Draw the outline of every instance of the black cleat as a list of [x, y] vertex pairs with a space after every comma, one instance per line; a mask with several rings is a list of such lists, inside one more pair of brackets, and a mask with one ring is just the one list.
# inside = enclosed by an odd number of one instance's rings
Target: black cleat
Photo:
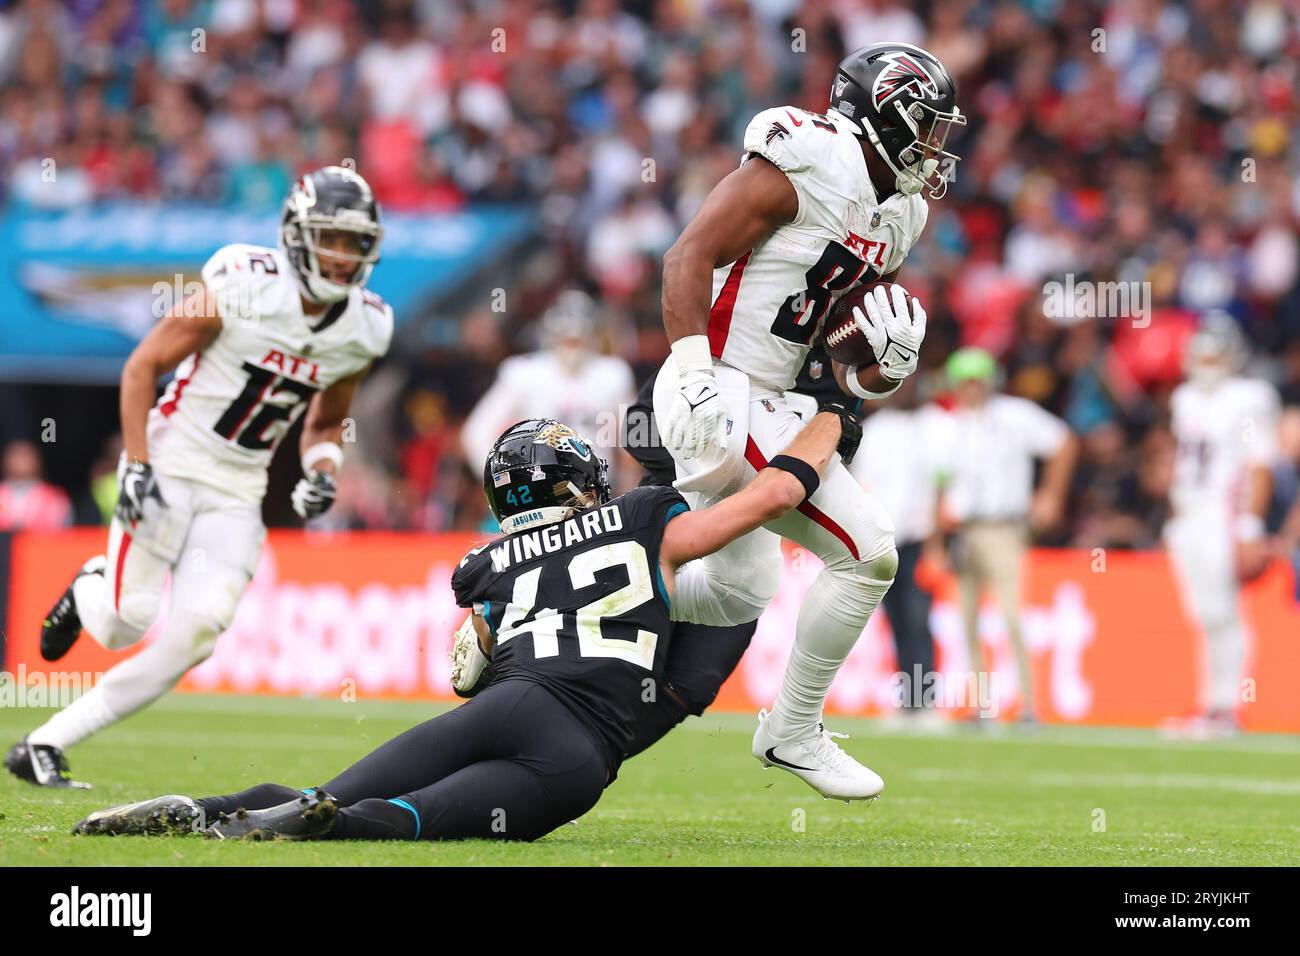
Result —
[[338, 809], [337, 801], [321, 788], [315, 788], [302, 797], [268, 809], [248, 811], [242, 808], [231, 814], [221, 814], [219, 820], [204, 831], [206, 836], [216, 839], [241, 839], [247, 841], [282, 840], [308, 840], [322, 837], [332, 828]]
[[189, 796], [169, 795], [95, 811], [77, 823], [72, 830], [73, 835], [152, 835], [156, 836], [181, 835], [192, 832], [202, 832], [204, 812]]
[[5, 767], [16, 777], [39, 786], [68, 789], [92, 789], [91, 784], [72, 780], [66, 757], [61, 749], [47, 745], [33, 745], [25, 738], [11, 747], [5, 758]]
[[74, 598], [73, 586], [80, 577], [90, 574], [104, 575], [106, 562], [102, 555], [87, 561], [49, 612], [42, 624], [40, 643], [41, 655], [45, 660], [53, 662], [63, 657], [77, 641], [82, 631], [82, 625]]

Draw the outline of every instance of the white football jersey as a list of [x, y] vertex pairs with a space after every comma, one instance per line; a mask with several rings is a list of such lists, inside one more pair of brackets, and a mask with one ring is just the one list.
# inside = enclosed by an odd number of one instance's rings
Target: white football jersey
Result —
[[880, 204], [871, 182], [859, 142], [839, 114], [820, 115], [793, 107], [776, 107], [757, 114], [745, 132], [743, 163], [752, 155], [762, 156], [784, 171], [797, 192], [799, 207], [795, 218], [730, 265], [715, 270], [708, 333], [713, 357], [748, 374], [753, 381], [783, 390], [792, 386], [809, 348], [833, 302], [857, 284], [897, 270], [921, 234], [929, 211], [922, 196], [896, 193]]
[[1171, 427], [1177, 443], [1177, 457], [1170, 501], [1176, 514], [1202, 511], [1229, 512], [1237, 510], [1244, 504], [1245, 485], [1243, 480], [1246, 469], [1253, 465], [1272, 466], [1278, 454], [1279, 395], [1271, 385], [1261, 380], [1231, 377], [1210, 388], [1187, 382], [1176, 387], [1171, 399]]
[[203, 281], [216, 300], [223, 329], [209, 346], [185, 359], [149, 416], [148, 440], [151, 464], [160, 474], [213, 484], [242, 499], [258, 502], [265, 493], [268, 465], [281, 438], [304, 411], [311, 397], [338, 381], [360, 371], [387, 351], [394, 327], [392, 309], [371, 291], [353, 287], [347, 298], [311, 318], [302, 312], [299, 283], [279, 249], [234, 243], [216, 252], [202, 269]]
[[505, 429], [524, 419], [541, 417], [554, 418], [572, 426], [611, 462], [620, 438], [619, 422], [622, 411], [633, 399], [635, 393], [633, 373], [622, 358], [597, 354], [588, 356], [576, 372], [570, 371], [550, 349], [506, 358], [501, 364], [496, 381], [467, 418], [462, 430], [462, 443], [473, 466], [479, 467]]

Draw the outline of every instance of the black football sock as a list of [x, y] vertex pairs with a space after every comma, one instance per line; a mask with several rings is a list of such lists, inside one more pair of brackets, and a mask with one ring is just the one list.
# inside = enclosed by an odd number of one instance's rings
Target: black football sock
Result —
[[324, 838], [331, 839], [387, 840], [414, 840], [418, 837], [419, 822], [416, 813], [410, 806], [388, 800], [369, 798], [338, 810], [333, 825]]
[[274, 783], [264, 783], [233, 794], [200, 799], [196, 801], [209, 823], [215, 822], [219, 814], [224, 813], [230, 814], [241, 808], [249, 810], [260, 810], [280, 805], [303, 795], [301, 790]]

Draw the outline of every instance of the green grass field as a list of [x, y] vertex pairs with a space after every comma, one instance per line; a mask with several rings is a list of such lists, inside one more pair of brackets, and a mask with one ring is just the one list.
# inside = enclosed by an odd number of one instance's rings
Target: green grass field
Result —
[[[429, 706], [176, 695], [71, 752], [74, 775], [96, 782], [94, 791], [43, 791], [4, 775], [0, 785], [0, 863], [31, 865], [936, 865], [1275, 865], [1300, 863], [1300, 739], [1259, 735], [1218, 743], [1172, 743], [1146, 731], [1072, 728], [968, 730], [933, 736], [892, 733], [869, 721], [835, 721], [836, 728], [854, 735], [844, 745], [887, 779], [884, 798], [869, 807], [825, 801], [779, 769], [763, 771], [748, 751], [753, 719], [728, 713], [693, 719], [650, 752], [624, 766], [620, 779], [591, 813], [534, 844], [457, 843], [239, 844], [184, 838], [77, 838], [68, 829], [91, 809], [168, 792], [208, 795], [271, 779], [303, 787], [324, 780], [383, 740], [430, 714]], [[5, 746], [42, 720], [41, 710], [0, 709], [0, 740]]]

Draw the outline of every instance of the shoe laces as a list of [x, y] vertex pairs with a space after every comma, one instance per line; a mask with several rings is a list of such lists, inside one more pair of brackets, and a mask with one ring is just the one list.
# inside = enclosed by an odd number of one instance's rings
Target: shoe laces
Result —
[[836, 738], [841, 739], [848, 739], [848, 734], [825, 730], [824, 725], [819, 724], [820, 733], [808, 742], [809, 749], [821, 761], [836, 770], [843, 769], [846, 765], [855, 763], [852, 757], [835, 742]]

